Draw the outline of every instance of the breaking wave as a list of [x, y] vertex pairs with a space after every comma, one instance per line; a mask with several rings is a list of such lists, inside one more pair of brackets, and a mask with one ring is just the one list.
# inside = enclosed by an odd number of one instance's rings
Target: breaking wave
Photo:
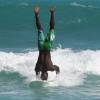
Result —
[[[47, 72], [49, 73], [49, 77], [47, 83], [47, 85], [52, 86], [75, 86], [84, 84], [84, 80], [85, 80], [87, 74], [91, 74], [100, 75], [100, 50], [95, 51], [91, 50], [85, 50], [77, 52], [74, 51], [70, 49], [58, 49], [51, 52], [52, 58], [53, 63], [57, 65], [59, 65], [60, 69], [60, 73], [57, 77], [55, 73], [56, 72]], [[34, 69], [38, 56], [38, 51], [29, 51], [26, 53], [20, 53], [6, 52], [2, 52], [1, 50], [0, 55], [0, 72], [4, 71], [7, 72], [12, 73], [16, 72], [25, 77], [26, 77], [28, 83], [32, 82], [37, 81], [35, 74]]]

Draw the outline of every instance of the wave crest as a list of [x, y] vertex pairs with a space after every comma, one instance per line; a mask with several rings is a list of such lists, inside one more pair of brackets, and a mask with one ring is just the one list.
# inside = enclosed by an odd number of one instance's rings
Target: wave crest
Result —
[[[85, 50], [78, 52], [76, 52], [70, 49], [58, 49], [51, 52], [52, 58], [52, 60], [54, 64], [59, 65], [61, 71], [59, 75], [58, 74], [57, 78], [55, 72], [48, 72], [49, 74], [48, 85], [53, 86], [73, 86], [80, 85], [84, 83], [84, 78], [85, 78], [87, 74], [91, 74], [100, 75], [100, 50], [95, 51], [91, 50]], [[38, 51], [29, 52], [25, 53], [15, 53], [11, 52], [7, 53], [8, 52], [2, 52], [1, 50], [0, 55], [0, 71], [15, 72], [16, 72], [22, 75], [23, 76], [27, 77], [27, 82], [29, 82], [36, 81], [36, 77], [35, 74], [34, 69], [38, 56]]]

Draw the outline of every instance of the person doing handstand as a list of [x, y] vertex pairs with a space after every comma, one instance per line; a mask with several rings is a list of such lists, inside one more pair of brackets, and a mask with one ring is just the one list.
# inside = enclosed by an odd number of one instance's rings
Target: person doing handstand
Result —
[[39, 18], [39, 14], [40, 10], [39, 7], [36, 7], [34, 11], [35, 15], [37, 29], [38, 31], [38, 44], [39, 54], [37, 62], [35, 68], [36, 75], [37, 77], [40, 73], [41, 71], [41, 78], [42, 80], [46, 80], [48, 79], [48, 75], [47, 71], [56, 71], [56, 73], [57, 75], [60, 71], [59, 67], [57, 65], [53, 65], [52, 61], [51, 60], [51, 56], [50, 51], [52, 50], [53, 46], [53, 41], [55, 37], [54, 32], [54, 26], [55, 24], [54, 19], [54, 15], [55, 9], [53, 8], [50, 9], [51, 16], [50, 19], [50, 27], [49, 32], [46, 37], [44, 36], [43, 29], [40, 22]]

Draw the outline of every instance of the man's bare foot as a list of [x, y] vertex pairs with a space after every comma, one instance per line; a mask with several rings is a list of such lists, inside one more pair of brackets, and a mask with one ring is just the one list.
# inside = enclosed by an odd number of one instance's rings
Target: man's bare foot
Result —
[[38, 13], [39, 15], [40, 9], [39, 7], [35, 7], [34, 11], [37, 15]]
[[55, 7], [51, 7], [50, 10], [50, 12], [55, 12]]

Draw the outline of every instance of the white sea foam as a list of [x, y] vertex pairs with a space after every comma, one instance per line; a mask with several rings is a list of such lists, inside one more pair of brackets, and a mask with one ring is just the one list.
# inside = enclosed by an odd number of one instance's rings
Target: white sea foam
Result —
[[[52, 57], [52, 62], [60, 67], [60, 73], [57, 77], [55, 73], [56, 72], [48, 72], [49, 74], [48, 82], [47, 86], [73, 86], [80, 85], [84, 83], [84, 79], [86, 76], [86, 74], [93, 74], [100, 75], [100, 50], [95, 51], [91, 50], [85, 50], [78, 52], [74, 52], [73, 50], [69, 49], [59, 49], [55, 50], [51, 53]], [[35, 74], [34, 69], [38, 56], [38, 51], [30, 51], [32, 52], [22, 53], [18, 53], [8, 52], [10, 53], [4, 52], [0, 52], [0, 71], [17, 72], [26, 77], [27, 77], [27, 82], [29, 82], [36, 81], [36, 77]]]

